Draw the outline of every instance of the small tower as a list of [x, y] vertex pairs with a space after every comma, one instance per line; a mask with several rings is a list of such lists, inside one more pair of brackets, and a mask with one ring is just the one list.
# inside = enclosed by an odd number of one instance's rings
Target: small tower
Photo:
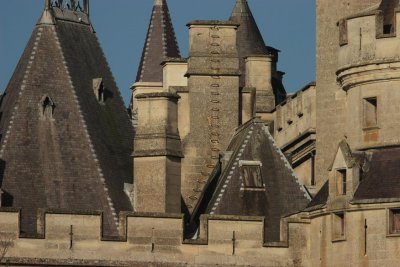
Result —
[[[240, 88], [256, 87], [257, 97], [256, 110], [259, 116], [269, 112], [278, 104], [286, 99], [286, 93], [282, 81], [283, 72], [277, 71], [278, 54], [279, 50], [266, 46], [266, 45], [255, 20], [249, 6], [246, 0], [237, 0], [229, 20], [240, 25], [237, 31], [237, 37], [236, 41], [239, 58], [240, 74]], [[263, 75], [264, 76], [260, 82], [256, 81], [253, 77]], [[249, 74], [253, 78], [248, 79]], [[256, 70], [258, 73], [253, 72]]]
[[399, 0], [382, 0], [379, 6], [342, 20], [339, 22], [340, 40], [340, 45], [338, 61], [339, 65], [337, 76], [338, 82], [346, 93], [346, 134], [348, 143], [354, 150], [364, 150], [379, 147], [396, 146], [400, 145], [399, 135], [400, 131], [400, 114], [397, 109], [400, 101], [400, 74], [398, 70], [400, 66], [400, 53], [398, 48], [400, 44], [400, 37], [399, 33], [400, 25]]
[[179, 97], [177, 94], [168, 92], [161, 92], [159, 93], [145, 93], [135, 96], [138, 103], [138, 125], [134, 143], [135, 148], [134, 155], [134, 211], [141, 212], [181, 213], [181, 157], [182, 159], [181, 144], [178, 128], [178, 111], [177, 104]]
[[166, 0], [155, 0], [150, 21], [146, 38], [144, 45], [141, 59], [137, 73], [135, 83], [132, 87], [132, 97], [130, 106], [134, 122], [134, 125], [137, 115], [137, 106], [135, 102], [135, 97], [137, 94], [149, 92], [158, 92], [162, 91], [163, 71], [162, 62], [169, 58], [180, 58], [179, 48], [177, 43], [173, 26], [170, 16], [168, 6]]

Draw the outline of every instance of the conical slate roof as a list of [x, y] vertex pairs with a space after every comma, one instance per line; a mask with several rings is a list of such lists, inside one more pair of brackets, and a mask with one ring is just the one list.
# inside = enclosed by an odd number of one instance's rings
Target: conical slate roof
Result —
[[22, 209], [21, 228], [24, 233], [32, 234], [36, 233], [36, 213], [39, 208], [67, 211], [104, 211], [103, 228], [105, 235], [113, 235], [117, 233], [117, 212], [124, 210], [133, 210], [130, 201], [124, 191], [124, 183], [132, 183], [132, 169], [133, 129], [120, 94], [87, 14], [78, 10], [73, 10], [63, 7], [51, 7], [44, 12], [36, 26], [4, 94], [1, 101], [0, 112], [1, 116], [0, 125], [1, 142], [0, 147], [1, 170], [0, 177], [0, 189], [4, 191], [2, 205]]
[[[277, 146], [266, 125], [260, 120], [256, 118], [239, 127], [227, 150], [232, 152], [230, 159], [218, 176], [214, 177], [206, 187], [205, 192], [196, 210], [195, 217], [202, 213], [221, 215], [252, 216], [260, 216], [265, 217], [265, 240], [271, 242], [280, 241], [280, 220], [282, 216], [289, 215], [303, 210], [311, 200], [310, 196], [305, 186], [301, 184], [295, 175], [293, 170], [283, 154]], [[257, 185], [257, 175], [251, 174], [246, 174], [244, 166], [249, 166], [251, 170], [259, 172], [259, 180]]]
[[252, 55], [268, 55], [268, 50], [255, 20], [248, 4], [246, 0], [237, 0], [234, 8], [231, 15], [230, 20], [236, 23], [240, 24], [237, 33], [237, 47], [240, 60], [240, 70], [242, 74], [240, 80], [240, 86], [243, 87], [245, 86], [245, 57]]
[[155, 0], [147, 34], [143, 50], [140, 64], [137, 73], [136, 82], [162, 82], [163, 76], [161, 63], [167, 58], [176, 58], [181, 57], [176, 39], [174, 30], [166, 0]]

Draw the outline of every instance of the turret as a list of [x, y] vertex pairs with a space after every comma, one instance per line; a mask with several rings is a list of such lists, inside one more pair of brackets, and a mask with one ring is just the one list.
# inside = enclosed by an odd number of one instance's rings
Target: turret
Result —
[[400, 100], [400, 73], [398, 69], [400, 65], [400, 36], [398, 32], [400, 25], [399, 1], [383, 0], [378, 7], [344, 19], [339, 22], [340, 35], [339, 64], [337, 74], [337, 79], [343, 90], [347, 92], [346, 136], [350, 146], [356, 150], [387, 146], [400, 145], [399, 135], [400, 129], [400, 114], [397, 107]]
[[[265, 119], [268, 119], [268, 114], [278, 104], [286, 99], [286, 92], [283, 85], [282, 80], [283, 73], [277, 70], [278, 52], [280, 51], [266, 45], [260, 31], [252, 13], [247, 0], [237, 0], [229, 20], [240, 25], [237, 31], [236, 44], [239, 58], [240, 80], [239, 84], [241, 88], [247, 88], [242, 92], [246, 93], [248, 88], [253, 87], [256, 89], [256, 112]], [[254, 84], [255, 75], [266, 81], [258, 83], [259, 87]], [[240, 97], [246, 98], [246, 94]], [[245, 118], [242, 123], [246, 122]], [[268, 66], [265, 65], [266, 61]], [[251, 77], [247, 77], [249, 74]]]
[[162, 63], [169, 58], [180, 58], [180, 54], [172, 22], [170, 16], [168, 6], [166, 0], [155, 0], [146, 38], [144, 45], [141, 59], [137, 73], [135, 83], [132, 87], [132, 98], [130, 106], [134, 122], [135, 123], [137, 116], [137, 106], [135, 102], [135, 96], [138, 94], [152, 92], [159, 92], [163, 91], [163, 68]]
[[135, 96], [138, 103], [138, 124], [137, 131], [135, 135], [134, 166], [134, 211], [141, 212], [181, 213], [181, 160], [182, 156], [181, 145], [178, 128], [178, 111], [177, 104], [179, 97], [177, 94], [169, 92], [161, 92], [159, 93], [145, 93]]

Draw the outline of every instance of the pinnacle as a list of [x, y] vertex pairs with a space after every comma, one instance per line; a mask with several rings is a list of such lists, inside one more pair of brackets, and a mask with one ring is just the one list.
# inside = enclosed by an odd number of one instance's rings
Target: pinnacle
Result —
[[237, 16], [252, 16], [250, 9], [248, 5], [247, 0], [237, 0], [236, 3], [236, 4], [232, 13], [232, 17]]
[[176, 40], [175, 35], [166, 0], [155, 0], [146, 39], [143, 50], [142, 56], [137, 75], [136, 82], [162, 82], [162, 78], [163, 78], [161, 62], [170, 57], [180, 57], [179, 49]]

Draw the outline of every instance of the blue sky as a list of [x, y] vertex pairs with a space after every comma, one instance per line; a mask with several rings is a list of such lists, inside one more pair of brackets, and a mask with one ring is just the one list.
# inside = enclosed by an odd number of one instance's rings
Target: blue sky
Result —
[[[309, 82], [315, 80], [315, 0], [248, 0], [255, 18], [267, 44], [281, 50], [279, 65], [280, 70], [286, 72], [284, 83], [288, 92], [295, 92]], [[130, 87], [134, 81], [144, 42], [152, 7], [154, 0], [91, 0], [91, 18], [120, 90], [127, 103], [130, 95]], [[43, 9], [43, 0], [17, 0], [3, 1], [0, 11], [0, 92], [5, 89], [10, 78], [37, 21]], [[182, 56], [187, 57], [188, 37], [187, 22], [197, 19], [228, 19], [236, 0], [168, 0], [169, 8], [181, 50]]]

